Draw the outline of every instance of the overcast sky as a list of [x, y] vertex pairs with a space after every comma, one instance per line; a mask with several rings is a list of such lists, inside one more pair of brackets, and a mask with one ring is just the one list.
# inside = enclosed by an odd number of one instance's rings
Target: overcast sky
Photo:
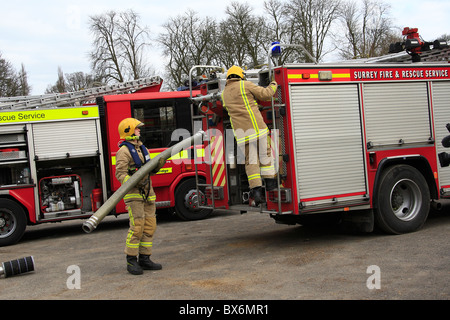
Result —
[[[0, 50], [3, 58], [11, 62], [18, 71], [22, 62], [28, 74], [29, 83], [32, 87], [32, 94], [43, 94], [47, 86], [56, 82], [58, 65], [66, 73], [81, 71], [90, 73], [88, 53], [91, 49], [92, 38], [88, 28], [88, 16], [103, 13], [109, 10], [122, 11], [128, 9], [132, 9], [141, 15], [141, 22], [149, 27], [155, 37], [161, 30], [161, 25], [170, 18], [183, 14], [189, 9], [196, 11], [200, 17], [212, 16], [221, 21], [225, 16], [225, 8], [232, 0], [211, 1], [207, 0], [166, 0], [161, 1], [149, 0], [145, 1], [139, 0], [79, 0], [75, 1], [57, 0], [34, 0], [12, 1], [0, 0]], [[391, 15], [396, 26], [403, 27], [417, 27], [422, 38], [427, 41], [433, 41], [444, 33], [450, 34], [450, 0], [383, 0], [391, 5]], [[150, 62], [156, 70], [156, 75], [162, 75], [164, 62], [161, 53], [161, 49], [155, 46], [155, 52], [151, 53]], [[262, 13], [263, 0], [238, 0], [248, 3], [255, 9], [255, 13]]]

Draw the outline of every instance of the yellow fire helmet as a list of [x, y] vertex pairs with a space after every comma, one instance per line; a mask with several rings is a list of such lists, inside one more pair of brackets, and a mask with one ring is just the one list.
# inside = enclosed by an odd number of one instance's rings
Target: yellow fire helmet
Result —
[[244, 79], [244, 73], [243, 69], [238, 66], [234, 65], [232, 67], [228, 69], [227, 75], [227, 79], [232, 75], [236, 75], [242, 79]]
[[143, 123], [138, 120], [134, 118], [126, 118], [119, 123], [118, 130], [119, 131], [120, 139], [127, 139], [128, 137], [132, 137], [136, 128], [143, 126]]

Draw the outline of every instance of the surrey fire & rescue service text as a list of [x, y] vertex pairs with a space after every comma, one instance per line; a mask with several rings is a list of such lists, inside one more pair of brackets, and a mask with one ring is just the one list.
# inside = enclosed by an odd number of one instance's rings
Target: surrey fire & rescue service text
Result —
[[377, 70], [355, 71], [353, 73], [353, 77], [355, 80], [362, 79], [371, 79], [375, 80], [390, 79], [408, 79], [415, 78], [419, 79], [424, 78], [448, 78], [449, 74], [447, 69], [398, 69], [396, 70]]

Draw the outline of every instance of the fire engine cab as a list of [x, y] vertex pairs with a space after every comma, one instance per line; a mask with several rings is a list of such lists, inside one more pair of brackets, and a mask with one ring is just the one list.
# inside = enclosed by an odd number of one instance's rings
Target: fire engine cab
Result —
[[[375, 223], [388, 233], [399, 234], [415, 231], [423, 225], [433, 204], [438, 206], [441, 199], [450, 197], [450, 170], [446, 150], [440, 141], [449, 134], [445, 124], [450, 123], [450, 66], [447, 61], [433, 62], [387, 62], [387, 57], [334, 63], [312, 63], [290, 64], [273, 67], [269, 56], [269, 68], [252, 75], [247, 74], [247, 80], [266, 86], [273, 75], [279, 87], [271, 102], [259, 101], [259, 108], [270, 130], [273, 153], [278, 161], [278, 189], [266, 193], [266, 203], [256, 208], [248, 207], [249, 188], [243, 162], [235, 159], [243, 159], [235, 143], [227, 110], [222, 106], [220, 94], [225, 85], [225, 79], [217, 80], [204, 86], [199, 96], [193, 98], [206, 120], [204, 130], [208, 133], [207, 162], [208, 166], [206, 184], [199, 183], [199, 187], [205, 187], [209, 208], [220, 208], [244, 211], [256, 210], [270, 215], [276, 222], [288, 224], [306, 223], [315, 215], [338, 214], [345, 219], [359, 221], [363, 231], [372, 231]], [[271, 49], [284, 46], [276, 43]], [[397, 53], [390, 57], [407, 55]]]
[[[90, 217], [112, 193], [121, 186], [115, 178], [115, 155], [119, 148], [118, 123], [125, 118], [133, 116], [145, 124], [141, 133], [152, 157], [178, 141], [171, 141], [172, 130], [182, 128], [192, 133], [190, 91], [160, 92], [162, 81], [158, 76], [144, 79], [70, 93], [39, 96], [4, 98], [0, 99], [0, 246], [13, 244], [21, 238], [27, 225]], [[192, 150], [186, 150], [175, 157], [186, 160], [181, 164], [171, 157], [152, 180], [157, 199], [156, 204], [158, 209], [167, 208], [174, 211], [182, 220], [192, 220], [204, 218], [211, 213], [211, 209], [199, 209], [195, 200], [204, 194], [195, 187], [196, 176], [195, 167], [186, 159], [193, 158]], [[113, 214], [127, 213], [123, 200], [116, 207]], [[200, 166], [197, 171], [197, 179], [205, 176], [204, 168]], [[90, 102], [79, 105], [79, 101]], [[200, 147], [197, 151], [201, 155]]]

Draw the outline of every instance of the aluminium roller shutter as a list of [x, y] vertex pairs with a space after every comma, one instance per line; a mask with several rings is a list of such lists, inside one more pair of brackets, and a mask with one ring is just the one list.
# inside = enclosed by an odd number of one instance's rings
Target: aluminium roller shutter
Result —
[[290, 89], [292, 114], [292, 127], [294, 139], [296, 170], [299, 196], [304, 206], [313, 205], [322, 205], [336, 200], [352, 200], [364, 198], [366, 191], [366, 185], [358, 89], [357, 85], [324, 85], [298, 86], [292, 85]]
[[366, 83], [363, 87], [364, 110], [365, 116], [367, 142], [375, 147], [380, 146], [396, 146], [404, 144], [419, 143], [428, 143], [430, 136], [431, 138], [429, 109], [426, 82], [410, 82], [405, 83]]
[[39, 160], [61, 159], [69, 157], [76, 157], [93, 156], [97, 155], [99, 148], [97, 141], [97, 135], [96, 120], [80, 120], [78, 121], [71, 121], [36, 123], [32, 126], [35, 154]]

